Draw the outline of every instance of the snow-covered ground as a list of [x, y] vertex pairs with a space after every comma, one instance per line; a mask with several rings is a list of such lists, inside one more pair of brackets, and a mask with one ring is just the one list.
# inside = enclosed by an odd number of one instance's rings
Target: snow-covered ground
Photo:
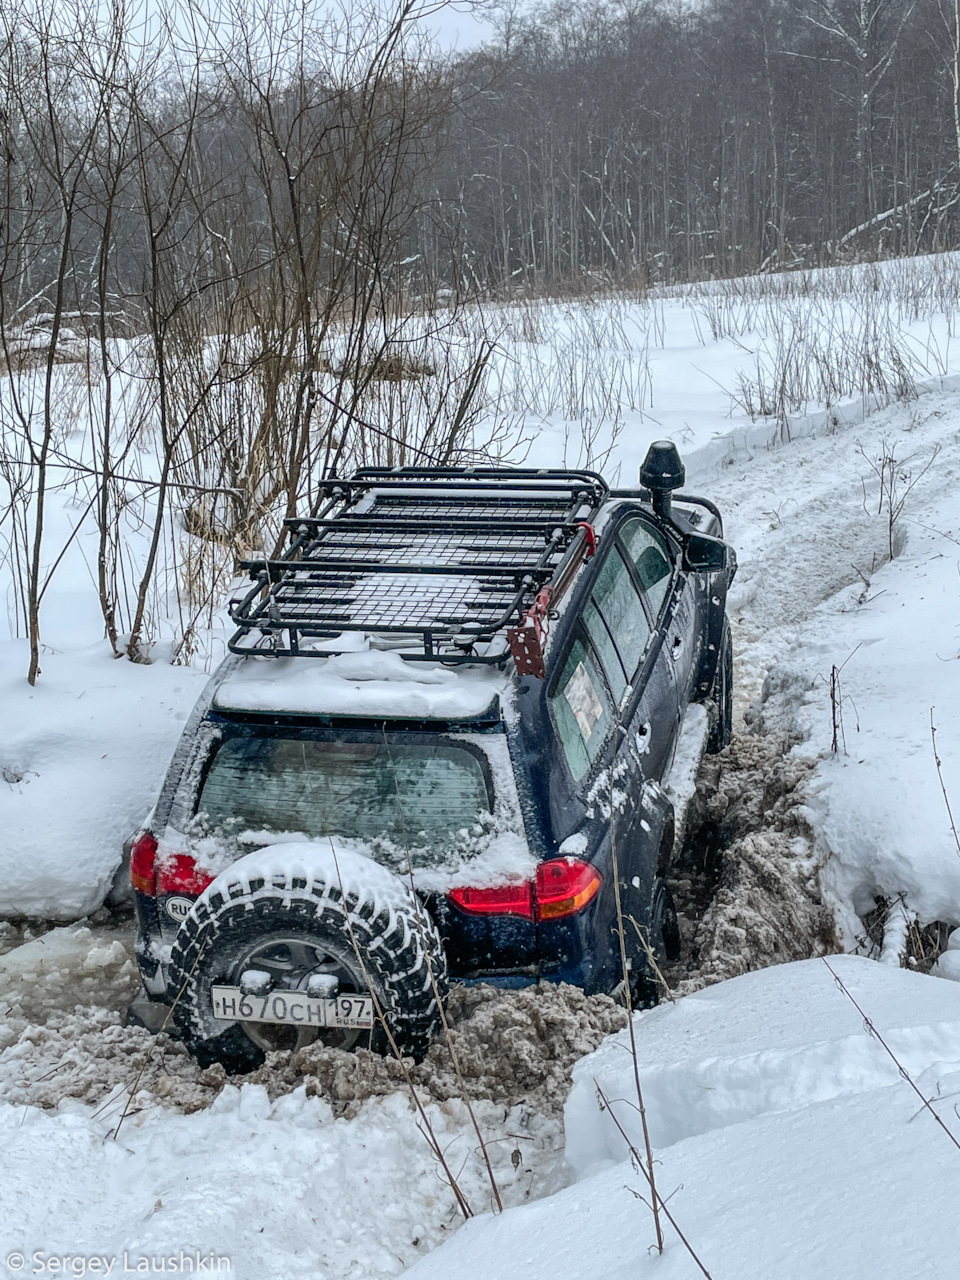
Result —
[[[892, 1280], [949, 1273], [960, 1242], [956, 1202], [960, 1189], [960, 1147], [938, 1126], [821, 961], [812, 960], [745, 975], [637, 1017], [638, 1056], [659, 1191], [705, 1271], [699, 1268], [671, 1225], [666, 1223], [664, 1256], [657, 1256], [647, 1187], [616, 1126], [621, 1124], [636, 1150], [644, 1151], [629, 1045], [623, 1032], [579, 1063], [566, 1111], [567, 1153], [575, 1182], [547, 1200], [468, 1224], [451, 1242], [409, 1271], [410, 1280], [514, 1280], [607, 1280], [631, 1277], [760, 1277]], [[937, 1114], [958, 1133], [953, 1106], [960, 1083], [960, 990], [954, 985], [850, 956], [831, 959], [836, 972]], [[600, 1112], [598, 1085], [611, 1107]]]
[[97, 909], [109, 890], [124, 840], [133, 834], [152, 803], [185, 719], [205, 682], [204, 673], [193, 668], [159, 663], [144, 667], [113, 659], [105, 643], [43, 652], [41, 680], [31, 689], [24, 677], [27, 649], [26, 641], [0, 642], [0, 831], [4, 832], [0, 855], [0, 915], [75, 919]]
[[[753, 296], [750, 284], [636, 304], [516, 308], [514, 346], [518, 404], [554, 354], [567, 375], [538, 383], [539, 408], [525, 419], [533, 463], [586, 462], [612, 450], [604, 469], [629, 484], [651, 438], [673, 435], [688, 462], [688, 486], [719, 501], [741, 565], [730, 603], [737, 652], [738, 726], [788, 738], [797, 761], [811, 767], [803, 810], [844, 947], [865, 950], [863, 916], [884, 900], [884, 965], [839, 957], [836, 969], [927, 1096], [943, 1096], [942, 1119], [960, 1132], [952, 1107], [960, 1066], [960, 987], [897, 968], [909, 922], [960, 924], [960, 856], [940, 781], [960, 819], [960, 394], [953, 388], [956, 291], [918, 309], [885, 294], [889, 324], [915, 356], [919, 397], [883, 407], [877, 394], [792, 406], [789, 421], [754, 420], [743, 410], [744, 380], [775, 362], [778, 325], [822, 345], [859, 294]], [[295, 1079], [276, 1097], [262, 1083], [222, 1089], [170, 1058], [173, 1100], [150, 1063], [144, 1088], [114, 1135], [148, 1042], [108, 1012], [130, 981], [128, 944], [56, 936], [51, 978], [32, 951], [0, 967], [0, 1259], [15, 1250], [74, 1256], [146, 1257], [184, 1252], [228, 1256], [237, 1275], [344, 1280], [396, 1275], [452, 1234], [452, 1242], [415, 1266], [414, 1275], [618, 1276], [699, 1274], [669, 1227], [665, 1259], [652, 1257], [650, 1213], [630, 1192], [641, 1186], [594, 1094], [594, 1074], [632, 1134], [632, 1065], [617, 1040], [579, 1066], [566, 1114], [566, 1168], [554, 1106], [483, 1094], [478, 1114], [510, 1212], [456, 1229], [460, 1220], [402, 1089], [337, 1109]], [[636, 1031], [661, 1186], [679, 1223], [712, 1275], [924, 1276], [955, 1254], [960, 1158], [818, 960], [744, 976], [639, 1017]], [[0, 642], [0, 915], [73, 919], [95, 910], [109, 886], [123, 842], [149, 807], [176, 736], [205, 676], [196, 666], [132, 666], [107, 655], [90, 602], [90, 546], [81, 530], [51, 583], [42, 680], [29, 689], [23, 640]], [[427, 1112], [474, 1208], [489, 1208], [489, 1186], [460, 1102], [432, 1099]], [[77, 1058], [86, 1073], [98, 1047], [109, 1045], [110, 1069], [98, 1085], [43, 1092]], [[605, 394], [621, 401], [616, 430], [598, 429]], [[197, 1112], [182, 1115], [175, 1094], [185, 1087]], [[839, 750], [831, 751], [833, 671]], [[936, 968], [949, 977], [959, 951], [948, 951]], [[499, 1063], [495, 1028], [484, 1051]]]
[[[848, 945], [863, 931], [857, 917], [873, 908], [875, 896], [902, 903], [889, 939], [895, 963], [907, 918], [960, 924], [960, 855], [936, 766], [940, 757], [943, 784], [955, 807], [960, 794], [960, 511], [956, 499], [960, 454], [960, 396], [931, 392], [910, 405], [887, 408], [855, 426], [838, 427], [732, 464], [712, 490], [723, 504], [742, 565], [731, 602], [741, 654], [741, 688], [758, 701], [751, 714], [761, 728], [789, 733], [799, 740], [795, 752], [819, 761], [808, 794], [807, 816], [818, 839], [824, 881]], [[893, 527], [894, 560], [890, 560], [888, 506], [875, 471], [893, 458], [894, 510], [904, 500]], [[832, 753], [831, 673], [835, 670], [839, 751]], [[937, 726], [936, 755], [930, 735], [931, 711]]]

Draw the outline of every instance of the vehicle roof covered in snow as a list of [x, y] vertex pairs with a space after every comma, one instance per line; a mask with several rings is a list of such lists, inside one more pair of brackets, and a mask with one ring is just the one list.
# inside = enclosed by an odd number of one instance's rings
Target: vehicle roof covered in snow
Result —
[[436, 665], [405, 661], [399, 653], [364, 650], [303, 662], [292, 658], [248, 657], [232, 666], [218, 686], [212, 700], [215, 710], [263, 713], [344, 716], [361, 718], [460, 721], [481, 718], [500, 719], [499, 699], [509, 686], [509, 680], [493, 668], [482, 666], [458, 667], [455, 671]]

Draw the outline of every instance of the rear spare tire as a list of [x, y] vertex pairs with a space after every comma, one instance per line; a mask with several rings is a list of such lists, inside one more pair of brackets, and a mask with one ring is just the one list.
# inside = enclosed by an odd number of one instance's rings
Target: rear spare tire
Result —
[[[296, 1049], [316, 1039], [344, 1050], [358, 1045], [388, 1052], [389, 1044], [380, 1012], [400, 1052], [418, 1057], [425, 1051], [439, 1024], [438, 995], [442, 1000], [447, 990], [446, 960], [437, 930], [413, 890], [384, 868], [350, 851], [338, 852], [337, 860], [318, 846], [274, 846], [242, 858], [220, 875], [194, 904], [176, 936], [170, 959], [168, 997], [173, 1004], [173, 1019], [190, 1052], [204, 1065], [219, 1061], [231, 1072], [255, 1070], [270, 1049]], [[306, 991], [309, 980], [322, 973], [337, 980], [339, 995], [370, 992], [378, 1011], [372, 1031], [329, 1030], [240, 1020], [232, 1023], [213, 1018], [212, 987], [240, 985], [242, 973], [268, 974], [276, 990]]]

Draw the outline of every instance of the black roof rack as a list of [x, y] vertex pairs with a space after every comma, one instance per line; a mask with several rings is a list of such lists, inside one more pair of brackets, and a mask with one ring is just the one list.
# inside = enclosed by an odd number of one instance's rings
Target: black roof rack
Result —
[[239, 628], [228, 643], [232, 653], [322, 657], [344, 650], [335, 640], [345, 632], [364, 632], [401, 647], [405, 658], [451, 662], [501, 662], [510, 649], [491, 643], [504, 628], [516, 624], [565, 559], [593, 537], [591, 525], [610, 490], [596, 472], [480, 467], [464, 469], [445, 468], [361, 469], [348, 479], [321, 481], [322, 508], [316, 517], [286, 519], [292, 542], [281, 558], [242, 561], [255, 584], [230, 602], [230, 615]]

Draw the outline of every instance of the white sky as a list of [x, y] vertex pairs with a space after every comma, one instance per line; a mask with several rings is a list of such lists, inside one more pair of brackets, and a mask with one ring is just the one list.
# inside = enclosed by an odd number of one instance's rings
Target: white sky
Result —
[[458, 0], [458, 2], [448, 5], [423, 23], [444, 48], [461, 51], [476, 46], [493, 35], [494, 28], [490, 20], [489, 5], [478, 6]]

